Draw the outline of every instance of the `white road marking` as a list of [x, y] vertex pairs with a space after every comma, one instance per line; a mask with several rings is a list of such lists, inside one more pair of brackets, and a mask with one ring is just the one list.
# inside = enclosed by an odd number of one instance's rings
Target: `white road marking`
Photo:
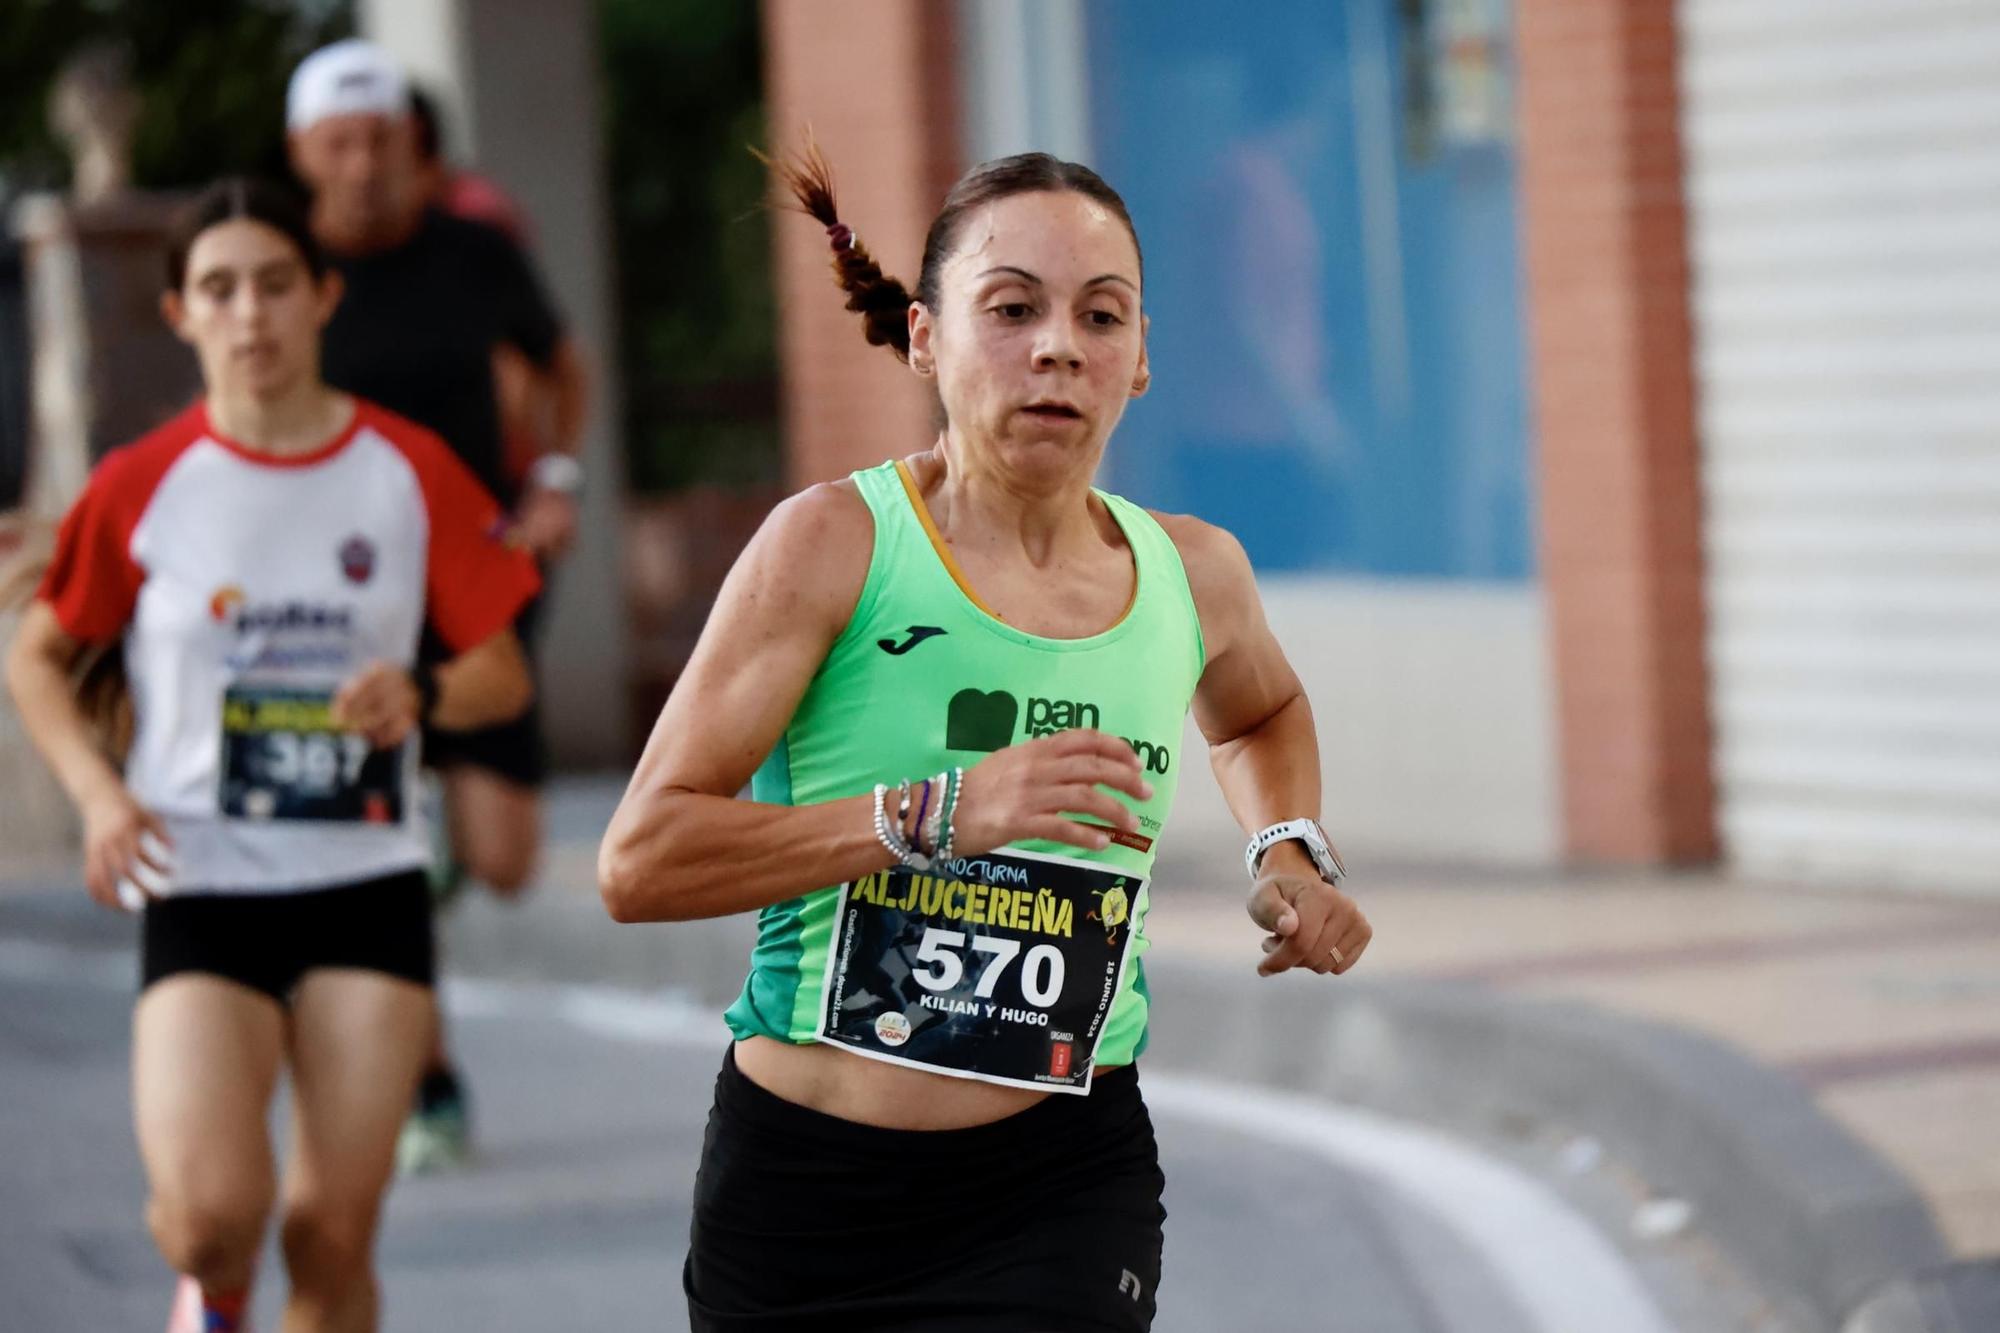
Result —
[[1144, 1075], [1145, 1100], [1155, 1113], [1243, 1133], [1309, 1154], [1375, 1180], [1421, 1207], [1480, 1254], [1514, 1294], [1519, 1310], [1545, 1333], [1671, 1333], [1671, 1328], [1628, 1263], [1596, 1228], [1531, 1175], [1450, 1137], [1412, 1123], [1300, 1095], [1149, 1070]]

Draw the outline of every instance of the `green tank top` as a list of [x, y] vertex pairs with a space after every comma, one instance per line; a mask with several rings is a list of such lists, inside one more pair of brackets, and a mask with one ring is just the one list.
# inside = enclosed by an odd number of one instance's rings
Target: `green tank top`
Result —
[[[955, 566], [904, 466], [893, 462], [852, 474], [875, 522], [868, 575], [852, 616], [811, 682], [778, 744], [754, 776], [751, 795], [759, 802], [802, 806], [867, 794], [876, 786], [973, 766], [995, 749], [1072, 727], [1092, 727], [1127, 739], [1139, 756], [1155, 795], [1136, 805], [1140, 836], [1096, 851], [1029, 839], [1005, 851], [1049, 855], [1143, 881], [1150, 871], [1185, 756], [1181, 751], [1183, 721], [1206, 660], [1197, 614], [1180, 555], [1167, 533], [1143, 509], [1119, 497], [1097, 492], [1124, 533], [1136, 560], [1136, 595], [1122, 618], [1101, 633], [1071, 641], [1038, 637], [1004, 623], [980, 604]], [[836, 884], [763, 909], [747, 982], [725, 1018], [736, 1038], [760, 1035], [794, 1043], [818, 1040], [842, 886]], [[1148, 896], [1143, 884], [1129, 903], [1130, 943], [1094, 1052], [1099, 1068], [1130, 1063], [1144, 1047], [1148, 1008], [1143, 962]]]

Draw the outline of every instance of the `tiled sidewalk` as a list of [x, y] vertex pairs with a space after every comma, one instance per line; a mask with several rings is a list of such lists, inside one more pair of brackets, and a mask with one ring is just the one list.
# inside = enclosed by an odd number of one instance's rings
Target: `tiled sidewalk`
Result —
[[[1363, 966], [1371, 976], [1471, 980], [1523, 995], [1574, 1000], [1703, 1032], [1803, 1081], [1825, 1111], [1909, 1176], [1931, 1205], [1950, 1244], [1961, 1257], [2000, 1253], [2000, 896], [1985, 901], [1892, 894], [1832, 893], [1739, 883], [1708, 875], [1563, 874], [1498, 876], [1457, 870], [1397, 870], [1351, 881], [1378, 933]], [[1148, 929], [1162, 955], [1196, 955], [1255, 966], [1255, 931], [1240, 914], [1239, 872], [1216, 865], [1217, 890], [1205, 892], [1189, 868], [1163, 868]]]

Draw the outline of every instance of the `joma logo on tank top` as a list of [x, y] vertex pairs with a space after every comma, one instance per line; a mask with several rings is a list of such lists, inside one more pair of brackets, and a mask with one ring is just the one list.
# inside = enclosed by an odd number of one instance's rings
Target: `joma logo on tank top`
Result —
[[[948, 704], [946, 727], [946, 747], [953, 750], [996, 751], [1013, 743], [1017, 722], [1022, 721], [1020, 704], [1010, 692], [966, 688], [953, 695]], [[1030, 697], [1027, 701], [1023, 738], [1031, 739], [1075, 728], [1102, 728], [1100, 709], [1094, 703]], [[1146, 771], [1165, 775], [1171, 767], [1171, 752], [1168, 746], [1128, 737], [1123, 739], [1134, 749]]]

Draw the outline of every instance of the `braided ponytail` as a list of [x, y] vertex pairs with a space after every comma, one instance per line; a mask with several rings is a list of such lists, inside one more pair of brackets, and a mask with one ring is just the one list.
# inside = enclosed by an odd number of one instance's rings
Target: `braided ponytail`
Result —
[[870, 345], [886, 345], [902, 360], [907, 361], [909, 349], [908, 308], [915, 298], [903, 283], [887, 275], [852, 230], [838, 219], [829, 164], [815, 142], [809, 140], [800, 158], [778, 164], [759, 152], [758, 156], [775, 171], [796, 200], [796, 207], [826, 227], [833, 251], [833, 269], [840, 288], [848, 294], [846, 309], [863, 315], [865, 336]]
[[1112, 211], [1131, 235], [1143, 276], [1143, 256], [1128, 209], [1119, 194], [1090, 168], [1041, 153], [1025, 153], [973, 166], [951, 189], [927, 231], [917, 290], [913, 293], [900, 281], [887, 276], [836, 211], [830, 164], [809, 134], [802, 154], [782, 164], [752, 147], [752, 153], [778, 175], [795, 200], [795, 207], [823, 224], [832, 244], [835, 277], [848, 296], [846, 308], [863, 315], [868, 343], [888, 346], [906, 363], [909, 355], [908, 307], [918, 301], [935, 313], [941, 306], [943, 267], [954, 251], [963, 221], [980, 207], [1017, 194], [1044, 192], [1071, 192], [1090, 198]]

